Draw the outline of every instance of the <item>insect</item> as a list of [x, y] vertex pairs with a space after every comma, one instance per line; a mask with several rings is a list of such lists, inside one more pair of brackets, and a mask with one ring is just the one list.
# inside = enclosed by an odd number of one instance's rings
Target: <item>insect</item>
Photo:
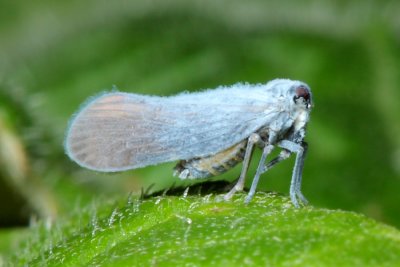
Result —
[[[83, 167], [102, 172], [114, 172], [138, 168], [161, 163], [179, 160], [174, 173], [182, 179], [195, 179], [211, 177], [224, 172], [243, 161], [243, 165], [239, 179], [233, 188], [225, 195], [225, 199], [229, 199], [238, 191], [242, 191], [254, 147], [262, 148], [262, 153], [246, 202], [250, 201], [254, 195], [261, 174], [265, 172], [295, 152], [296, 156], [290, 187], [290, 197], [295, 207], [308, 202], [301, 192], [302, 174], [307, 145], [304, 141], [307, 123], [312, 106], [312, 95], [309, 86], [302, 82], [285, 79], [276, 79], [264, 84], [254, 84], [240, 83], [229, 86], [221, 86], [213, 90], [207, 90], [195, 93], [183, 93], [168, 97], [151, 96], [118, 92], [105, 93], [91, 99], [71, 119], [66, 135], [65, 150], [69, 157]], [[282, 149], [277, 157], [267, 163], [266, 158], [276, 146]]]

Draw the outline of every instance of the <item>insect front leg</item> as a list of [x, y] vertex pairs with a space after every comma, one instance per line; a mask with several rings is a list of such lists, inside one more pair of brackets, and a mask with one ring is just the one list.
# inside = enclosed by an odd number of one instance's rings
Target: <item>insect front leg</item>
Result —
[[254, 145], [263, 146], [264, 146], [264, 142], [258, 134], [254, 133], [253, 134], [249, 136], [247, 145], [243, 162], [243, 165], [240, 176], [237, 182], [233, 188], [224, 196], [224, 199], [227, 200], [231, 199], [234, 194], [239, 191], [242, 191], [244, 187], [245, 180], [249, 165], [251, 159], [254, 146]]
[[293, 170], [291, 183], [290, 190], [290, 197], [295, 207], [299, 207], [299, 199], [303, 204], [307, 204], [308, 202], [301, 192], [302, 175], [304, 164], [304, 162], [308, 146], [306, 142], [301, 142], [301, 144], [286, 140], [284, 140], [280, 142], [279, 141], [278, 146], [296, 154], [295, 166]]

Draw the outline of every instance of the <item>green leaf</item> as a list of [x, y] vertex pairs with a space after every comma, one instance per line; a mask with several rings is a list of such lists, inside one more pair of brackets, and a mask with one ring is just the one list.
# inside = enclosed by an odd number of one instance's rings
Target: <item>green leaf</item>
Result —
[[[263, 193], [259, 192], [249, 204], [244, 203], [244, 194], [238, 194], [230, 201], [222, 201], [222, 195], [190, 196], [160, 196], [142, 200], [131, 200], [98, 219], [94, 215], [86, 227], [54, 227], [49, 230], [41, 230], [39, 235], [35, 237], [36, 245], [32, 242], [21, 250], [30, 250], [31, 255], [14, 259], [20, 264], [32, 266], [247, 266], [400, 266], [400, 232], [396, 229], [377, 222], [362, 215], [345, 211], [320, 209], [309, 206], [298, 209], [294, 208], [288, 198], [272, 193]], [[47, 248], [42, 244], [49, 244]]]

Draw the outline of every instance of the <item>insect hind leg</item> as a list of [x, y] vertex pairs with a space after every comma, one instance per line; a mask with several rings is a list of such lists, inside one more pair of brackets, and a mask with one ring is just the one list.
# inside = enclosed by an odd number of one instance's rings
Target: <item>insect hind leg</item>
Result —
[[233, 188], [224, 196], [224, 199], [227, 200], [231, 199], [234, 194], [239, 191], [243, 191], [246, 175], [253, 152], [254, 145], [263, 146], [265, 145], [264, 141], [261, 138], [259, 134], [253, 133], [253, 134], [249, 136], [244, 158], [243, 163], [243, 165], [240, 176], [237, 182]]
[[277, 164], [284, 160], [285, 160], [290, 157], [291, 153], [291, 152], [285, 149], [280, 152], [278, 156], [267, 163], [268, 164], [262, 165], [265, 161], [266, 157], [270, 152], [268, 150], [264, 157], [260, 160], [259, 169], [259, 174], [256, 173], [255, 178], [253, 181], [252, 186], [248, 195], [246, 198], [245, 202], [248, 203], [252, 198], [254, 196], [260, 175], [266, 172], [276, 165]]
[[271, 169], [273, 167], [277, 164], [284, 160], [285, 160], [290, 157], [291, 153], [290, 151], [286, 150], [282, 150], [279, 155], [275, 158], [273, 159], [265, 165], [262, 171], [262, 173], [264, 173]]
[[[265, 169], [265, 165], [266, 157], [270, 154], [274, 147], [274, 146], [269, 144], [264, 147], [261, 158], [259, 162], [259, 165], [256, 172], [255, 176], [254, 176], [250, 190], [245, 200], [245, 204], [246, 203], [250, 202], [254, 195], [257, 187], [260, 176], [264, 171]], [[275, 162], [272, 166], [276, 164]]]

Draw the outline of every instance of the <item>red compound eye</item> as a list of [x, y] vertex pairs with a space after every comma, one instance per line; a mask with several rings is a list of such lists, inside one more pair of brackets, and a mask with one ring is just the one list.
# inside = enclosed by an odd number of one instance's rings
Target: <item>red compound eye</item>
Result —
[[302, 97], [305, 101], [309, 101], [310, 99], [310, 94], [309, 89], [302, 85], [296, 88], [296, 98], [298, 98]]

